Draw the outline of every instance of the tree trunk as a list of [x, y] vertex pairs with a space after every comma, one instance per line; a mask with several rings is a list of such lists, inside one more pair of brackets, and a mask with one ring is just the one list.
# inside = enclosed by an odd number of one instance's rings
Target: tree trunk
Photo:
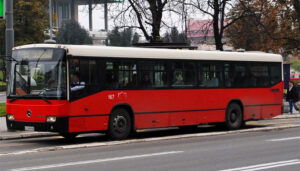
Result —
[[158, 13], [154, 14], [153, 15], [153, 19], [152, 28], [151, 39], [150, 41], [151, 43], [160, 42], [161, 38], [160, 37], [160, 33], [161, 21], [162, 15], [161, 15]]
[[220, 34], [220, 29], [219, 25], [220, 21], [219, 15], [221, 11], [220, 10], [220, 6], [218, 2], [218, 0], [214, 0], [213, 8], [214, 12], [213, 17], [213, 25], [214, 35], [216, 50], [220, 50], [223, 51], [222, 34]]
[[152, 0], [148, 0], [149, 6], [150, 4], [150, 9], [152, 16], [153, 21], [152, 22], [152, 30], [150, 42], [152, 43], [159, 42], [161, 41], [160, 32], [162, 17], [163, 10], [164, 6], [164, 4], [162, 4], [161, 0], [155, 0], [157, 1]]

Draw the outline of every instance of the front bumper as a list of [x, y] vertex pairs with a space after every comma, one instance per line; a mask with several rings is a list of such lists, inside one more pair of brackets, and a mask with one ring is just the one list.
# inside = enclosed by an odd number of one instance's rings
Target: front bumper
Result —
[[58, 117], [55, 123], [41, 122], [30, 122], [12, 121], [8, 120], [6, 116], [7, 129], [10, 130], [25, 130], [25, 127], [29, 126], [34, 128], [34, 131], [49, 132], [67, 133], [68, 131], [69, 125], [69, 121], [68, 117]]

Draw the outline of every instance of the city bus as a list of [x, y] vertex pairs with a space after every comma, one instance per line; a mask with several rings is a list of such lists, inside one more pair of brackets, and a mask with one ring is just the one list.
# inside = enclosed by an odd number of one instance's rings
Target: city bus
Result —
[[297, 81], [297, 83], [300, 82], [300, 74], [298, 73], [293, 72], [291, 73], [290, 74], [290, 81], [292, 81], [296, 83]]
[[105, 132], [111, 139], [116, 140], [124, 139], [137, 130], [168, 127], [195, 128], [201, 124], [211, 124], [222, 125], [229, 130], [240, 129], [246, 121], [272, 118], [281, 114], [283, 100], [282, 59], [280, 55], [264, 53], [228, 52], [210, 51], [113, 47], [79, 45], [33, 44], [14, 48], [9, 73], [8, 80], [6, 120], [8, 129], [13, 130], [27, 130], [56, 132], [68, 139], [74, 139], [79, 133]]

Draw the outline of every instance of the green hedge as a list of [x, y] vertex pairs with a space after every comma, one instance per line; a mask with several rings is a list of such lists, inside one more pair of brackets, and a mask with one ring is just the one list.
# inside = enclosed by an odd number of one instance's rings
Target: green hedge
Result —
[[296, 60], [298, 61], [292, 61], [291, 63], [292, 69], [293, 67], [296, 71], [300, 72], [300, 61]]
[[0, 103], [0, 116], [5, 116], [6, 112], [6, 104], [4, 103]]
[[0, 81], [0, 91], [6, 91], [6, 82]]
[[4, 81], [2, 80], [4, 80], [4, 75], [3, 71], [0, 71], [0, 80]]

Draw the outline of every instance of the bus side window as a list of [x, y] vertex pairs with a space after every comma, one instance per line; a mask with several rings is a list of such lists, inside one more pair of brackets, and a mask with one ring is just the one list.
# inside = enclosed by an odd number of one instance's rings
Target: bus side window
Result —
[[216, 64], [201, 64], [200, 70], [199, 73], [200, 76], [199, 76], [201, 80], [199, 80], [200, 82], [200, 86], [203, 87], [211, 88], [215, 88], [220, 86], [220, 81], [222, 77], [221, 74], [220, 70], [220, 66]]
[[81, 81], [80, 68], [80, 60], [76, 58], [72, 59], [70, 59], [70, 76], [69, 74], [70, 81], [69, 85], [70, 85], [71, 98], [75, 99], [83, 96], [82, 89], [84, 89], [85, 85], [79, 85], [83, 82]]
[[234, 68], [232, 63], [225, 63], [224, 66], [224, 86], [228, 88], [230, 88], [234, 86], [233, 77], [234, 72]]
[[183, 71], [182, 70], [178, 70], [174, 72], [173, 77], [173, 84], [174, 86], [178, 86], [183, 85]]
[[184, 62], [184, 75], [185, 75], [184, 77], [186, 78], [184, 83], [185, 85], [186, 86], [193, 87], [197, 85], [196, 72], [196, 64], [193, 62]]
[[154, 67], [154, 61], [149, 61], [144, 60], [146, 61], [140, 61], [138, 64], [139, 75], [138, 82], [138, 86], [143, 89], [145, 88], [147, 89], [152, 88], [154, 80], [154, 71], [153, 73]]
[[275, 64], [270, 66], [269, 65], [269, 69], [271, 84], [272, 86], [280, 82], [281, 80], [281, 70], [280, 66], [281, 68], [280, 64]]
[[246, 71], [246, 65], [239, 64], [235, 64], [234, 66], [233, 81], [233, 87], [238, 88], [248, 87], [247, 86], [248, 82], [247, 84]]
[[112, 61], [108, 61], [106, 62], [105, 63], [105, 87], [108, 89], [114, 89], [118, 88], [118, 74], [116, 62]]
[[196, 68], [195, 63], [187, 61], [174, 61], [172, 64], [172, 86], [177, 87], [191, 87], [196, 86]]
[[256, 65], [252, 65], [250, 68], [251, 79], [250, 80], [252, 84], [252, 87], [266, 87], [270, 85], [269, 76], [268, 68], [266, 64], [262, 65], [263, 64], [254, 64]]
[[168, 86], [167, 77], [167, 66], [165, 62], [160, 60], [154, 61], [156, 60], [143, 60], [138, 63], [138, 69], [139, 73], [138, 86], [143, 89], [158, 88], [160, 88]]
[[175, 87], [181, 86], [185, 85], [183, 84], [185, 77], [184, 79], [183, 70], [183, 62], [181, 61], [173, 61], [172, 64], [172, 71], [171, 69], [172, 75], [172, 86]]
[[137, 65], [133, 61], [123, 60], [125, 61], [121, 61], [121, 63], [118, 67], [118, 88], [123, 89], [128, 89], [135, 88], [137, 84]]
[[157, 61], [156, 63], [155, 61], [154, 68], [154, 87], [167, 87], [168, 85], [167, 69], [167, 65], [166, 63], [161, 61]]
[[97, 62], [98, 61], [90, 59], [92, 60], [81, 60], [80, 65], [80, 70], [81, 82], [85, 82], [86, 88], [89, 93], [93, 93], [98, 91], [100, 88], [99, 77], [98, 79], [99, 73], [98, 75], [99, 70], [97, 70]]
[[95, 60], [81, 59], [73, 59], [71, 60], [70, 61], [70, 86], [71, 94], [72, 98], [78, 98], [86, 96], [95, 93], [100, 90], [100, 85], [98, 75], [97, 65], [97, 61]]

